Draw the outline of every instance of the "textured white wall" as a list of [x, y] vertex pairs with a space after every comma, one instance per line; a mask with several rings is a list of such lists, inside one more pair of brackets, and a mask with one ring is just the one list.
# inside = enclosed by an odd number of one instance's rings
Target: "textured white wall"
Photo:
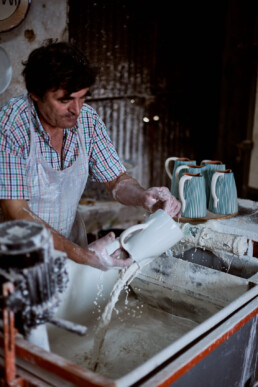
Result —
[[10, 98], [25, 93], [25, 88], [23, 78], [21, 74], [23, 67], [21, 62], [27, 59], [30, 52], [41, 44], [45, 39], [52, 38], [62, 40], [67, 40], [67, 0], [56, 0], [52, 1], [46, 0], [32, 0], [27, 16], [23, 22], [17, 27], [10, 31], [0, 33], [0, 46], [4, 48], [9, 55], [13, 69], [13, 75], [11, 83], [5, 92], [0, 95], [0, 106], [7, 102]]

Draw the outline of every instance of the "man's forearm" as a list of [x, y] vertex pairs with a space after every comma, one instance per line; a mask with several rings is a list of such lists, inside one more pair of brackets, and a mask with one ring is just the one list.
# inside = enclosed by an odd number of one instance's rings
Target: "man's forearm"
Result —
[[73, 260], [78, 263], [85, 263], [85, 254], [84, 249], [68, 240], [49, 225], [34, 213], [29, 208], [26, 200], [1, 200], [1, 207], [6, 221], [7, 220], [28, 220], [37, 222], [42, 224], [51, 231], [53, 239], [54, 248], [61, 251], [65, 252], [69, 258]]
[[54, 247], [57, 250], [65, 252], [70, 259], [77, 263], [91, 266], [101, 270], [107, 270], [115, 267], [118, 268], [123, 268], [128, 266], [133, 262], [131, 258], [123, 259], [119, 259], [120, 250], [119, 249], [110, 256], [106, 250], [106, 246], [111, 243], [112, 243], [115, 238], [115, 234], [112, 232], [96, 241], [91, 243], [88, 247], [81, 247], [75, 244], [63, 236], [30, 210], [26, 200], [0, 200], [0, 203], [6, 220], [31, 220], [42, 224], [51, 231]]
[[107, 188], [112, 195], [114, 199], [123, 204], [128, 205], [139, 206], [143, 206], [143, 194], [145, 191], [136, 180], [126, 173], [122, 173], [124, 174], [119, 175], [116, 179], [111, 182], [104, 183]]
[[116, 200], [123, 204], [128, 205], [138, 206], [142, 207], [149, 212], [154, 212], [158, 209], [162, 209], [169, 213], [171, 217], [180, 216], [181, 203], [171, 194], [170, 190], [166, 187], [151, 187], [145, 190], [137, 181], [126, 173], [123, 173], [111, 182], [105, 183], [106, 187]]

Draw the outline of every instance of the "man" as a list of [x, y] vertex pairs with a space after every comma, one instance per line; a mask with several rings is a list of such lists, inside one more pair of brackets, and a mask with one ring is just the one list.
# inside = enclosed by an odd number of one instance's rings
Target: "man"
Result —
[[23, 70], [23, 74], [28, 94], [10, 100], [0, 111], [0, 191], [1, 207], [6, 220], [23, 219], [38, 221], [44, 223], [52, 232], [55, 249], [63, 251], [75, 262], [88, 265], [103, 270], [126, 267], [132, 263], [132, 258], [118, 259], [119, 251], [109, 255], [105, 248], [116, 236], [112, 233], [84, 247], [78, 245], [69, 240], [76, 213], [77, 206], [85, 187], [89, 175], [92, 180], [102, 182], [117, 201], [126, 205], [140, 206], [151, 212], [161, 207], [172, 216], [180, 215], [180, 204], [170, 193], [167, 187], [154, 187], [146, 190], [139, 185], [137, 181], [127, 174], [109, 138], [104, 124], [98, 115], [85, 101], [86, 96], [95, 79], [94, 73], [84, 55], [69, 43], [48, 41], [45, 45], [31, 52]]

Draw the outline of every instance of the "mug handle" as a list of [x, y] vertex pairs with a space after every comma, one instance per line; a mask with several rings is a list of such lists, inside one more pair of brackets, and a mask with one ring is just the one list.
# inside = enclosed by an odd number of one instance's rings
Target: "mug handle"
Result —
[[174, 160], [172, 161], [174, 161], [178, 159], [178, 157], [170, 157], [166, 159], [165, 164], [165, 169], [167, 174], [172, 181], [172, 175], [171, 171], [169, 167], [170, 161]]
[[212, 177], [211, 186], [211, 192], [213, 200], [213, 205], [216, 209], [217, 208], [217, 204], [219, 200], [219, 198], [217, 196], [215, 191], [217, 180], [220, 176], [224, 178], [224, 174], [219, 172], [215, 172]]
[[149, 224], [148, 221], [147, 223], [139, 224], [132, 226], [125, 230], [120, 236], [120, 243], [123, 248], [127, 251], [128, 251], [127, 245], [128, 247], [128, 242], [125, 242], [125, 239], [132, 233], [136, 231], [145, 229]]
[[175, 175], [177, 183], [179, 183], [179, 174], [181, 170], [185, 169], [189, 169], [189, 166], [185, 165], [183, 165], [179, 166], [176, 170]]
[[179, 182], [179, 197], [182, 204], [181, 212], [183, 213], [185, 211], [186, 203], [184, 196], [184, 187], [185, 181], [193, 179], [192, 178], [192, 176], [190, 176], [184, 175], [186, 176], [182, 176]]
[[204, 165], [207, 161], [208, 162], [212, 160], [202, 160], [200, 165]]

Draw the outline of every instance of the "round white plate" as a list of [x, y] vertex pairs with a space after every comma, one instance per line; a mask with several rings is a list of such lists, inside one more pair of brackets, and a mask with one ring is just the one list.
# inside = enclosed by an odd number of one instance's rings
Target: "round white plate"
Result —
[[12, 78], [12, 67], [10, 59], [6, 51], [1, 47], [0, 48], [0, 94], [2, 93], [6, 90], [10, 83]]

